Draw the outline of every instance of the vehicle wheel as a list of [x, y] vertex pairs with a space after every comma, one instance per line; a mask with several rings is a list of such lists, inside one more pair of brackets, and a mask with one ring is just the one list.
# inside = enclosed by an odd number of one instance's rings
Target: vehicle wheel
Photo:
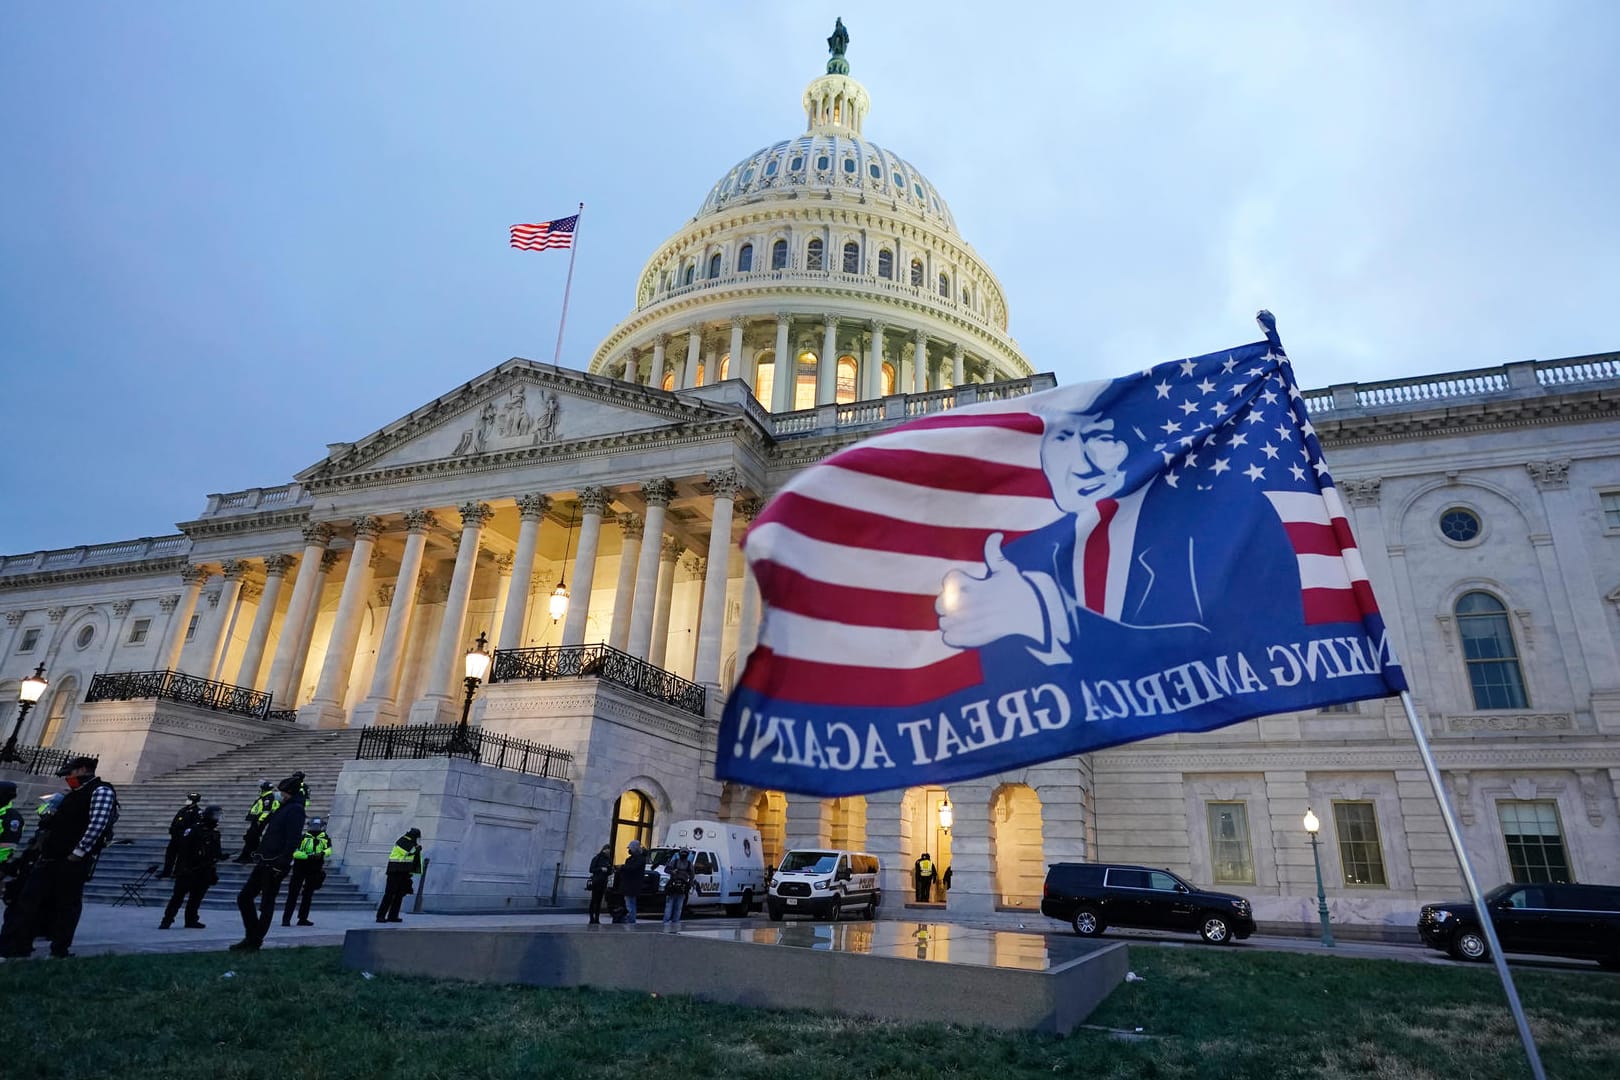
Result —
[[776, 922], [782, 921], [783, 917], [783, 912], [779, 909], [771, 906], [768, 910], [768, 915], [770, 920]]
[[842, 907], [841, 900], [835, 899], [831, 905], [829, 917], [830, 921], [837, 922], [840, 918]]
[[1200, 936], [1207, 942], [1213, 944], [1232, 944], [1233, 939], [1229, 923], [1223, 916], [1208, 913], [1203, 919], [1200, 929]]
[[1490, 955], [1489, 948], [1483, 935], [1477, 928], [1468, 928], [1459, 931], [1454, 935], [1448, 951], [1454, 959], [1469, 961], [1483, 961], [1488, 959]]
[[742, 899], [742, 917], [748, 917], [754, 912], [754, 895], [751, 889], [745, 889]]
[[878, 904], [877, 898], [872, 898], [866, 906], [865, 918], [869, 920], [875, 920]]
[[1082, 908], [1073, 915], [1072, 924], [1075, 934], [1084, 937], [1092, 937], [1100, 935], [1103, 931], [1104, 924], [1096, 912], [1087, 908]]

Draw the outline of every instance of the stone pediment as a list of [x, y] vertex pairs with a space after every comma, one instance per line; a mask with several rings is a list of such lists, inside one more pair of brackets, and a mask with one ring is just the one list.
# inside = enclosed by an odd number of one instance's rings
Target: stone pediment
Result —
[[515, 358], [355, 443], [330, 443], [328, 457], [298, 474], [297, 479], [305, 484], [357, 473], [539, 449], [573, 442], [737, 416], [736, 409], [648, 389], [621, 381]]

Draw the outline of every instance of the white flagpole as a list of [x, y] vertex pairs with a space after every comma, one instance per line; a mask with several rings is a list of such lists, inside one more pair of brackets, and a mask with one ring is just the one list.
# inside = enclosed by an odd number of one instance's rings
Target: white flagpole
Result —
[[1460, 865], [1464, 879], [1481, 931], [1485, 937], [1496, 969], [1501, 981], [1535, 1080], [1545, 1080], [1546, 1076], [1534, 1038], [1503, 954], [1502, 949], [1483, 896], [1466, 854], [1459, 828], [1442, 785], [1442, 781], [1409, 691], [1401, 691], [1400, 697], [1424, 766], [1440, 807], [1441, 813]]
[[570, 262], [565, 287], [565, 293], [559, 323], [559, 327], [554, 355], [554, 366], [560, 366], [560, 360], [569, 301], [573, 271], [579, 245], [579, 236], [582, 224], [583, 201], [578, 206], [578, 215], [570, 246]]

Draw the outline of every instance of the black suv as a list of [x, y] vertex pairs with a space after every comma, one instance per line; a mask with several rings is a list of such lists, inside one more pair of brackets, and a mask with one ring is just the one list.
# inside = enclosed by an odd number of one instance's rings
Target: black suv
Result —
[[1050, 865], [1045, 882], [1041, 910], [1044, 915], [1070, 923], [1076, 935], [1097, 936], [1110, 926], [1188, 932], [1197, 931], [1207, 942], [1223, 944], [1249, 937], [1255, 929], [1250, 903], [1240, 896], [1197, 889], [1169, 871], [1122, 864], [1060, 863]]
[[[1620, 969], [1620, 886], [1568, 884], [1506, 884], [1488, 892], [1484, 898], [1503, 951], [1598, 960], [1605, 968]], [[1443, 950], [1458, 960], [1487, 960], [1490, 953], [1472, 902], [1465, 901], [1424, 905], [1417, 924], [1423, 941], [1431, 948]]]

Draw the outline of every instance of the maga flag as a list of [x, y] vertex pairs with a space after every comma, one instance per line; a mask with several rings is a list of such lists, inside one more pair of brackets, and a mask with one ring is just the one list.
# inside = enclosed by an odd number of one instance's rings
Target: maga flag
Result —
[[966, 407], [907, 423], [826, 459], [792, 479], [756, 518], [743, 543], [764, 602], [759, 642], [726, 706], [717, 747], [717, 777], [790, 792], [834, 796], [962, 780], [1170, 732], [1209, 730], [1260, 715], [1396, 694], [1405, 688], [1343, 508], [1269, 313], [1260, 313], [1266, 340], [1117, 378]]

